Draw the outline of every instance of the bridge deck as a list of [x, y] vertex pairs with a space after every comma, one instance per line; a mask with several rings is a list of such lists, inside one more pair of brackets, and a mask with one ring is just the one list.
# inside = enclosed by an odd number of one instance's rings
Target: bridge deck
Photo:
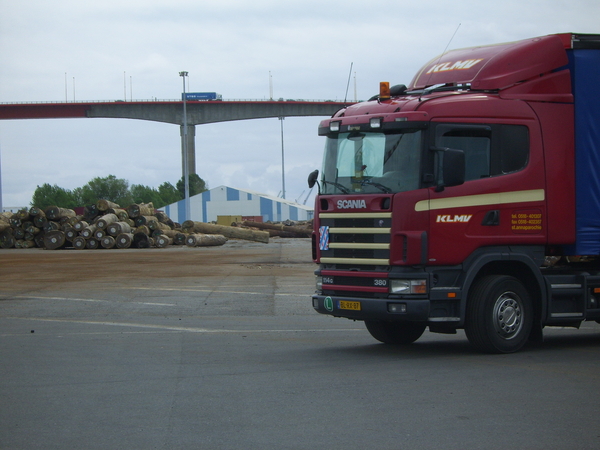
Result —
[[[16, 103], [0, 104], [0, 120], [19, 119], [67, 118], [124, 118], [146, 120], [176, 124], [182, 124], [183, 101], [114, 101], [112, 102], [77, 102], [55, 103]], [[186, 101], [188, 125], [260, 118], [314, 116], [330, 116], [340, 109], [351, 104], [342, 102], [324, 101], [289, 100], [285, 101], [190, 101]]]

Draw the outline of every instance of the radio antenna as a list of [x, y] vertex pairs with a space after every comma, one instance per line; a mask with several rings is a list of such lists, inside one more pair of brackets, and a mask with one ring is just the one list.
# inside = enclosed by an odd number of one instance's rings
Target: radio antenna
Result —
[[445, 54], [447, 50], [459, 29], [461, 25], [461, 23], [459, 23], [454, 33], [446, 46], [446, 47], [443, 52], [439, 59]]
[[[448, 49], [457, 32], [461, 25], [461, 23], [459, 23], [455, 31], [450, 39], [447, 44], [444, 50], [438, 59], [436, 63], [437, 65], [443, 56], [444, 56]], [[423, 91], [419, 97], [419, 101], [421, 101], [421, 98], [424, 92], [427, 85], [427, 83], [426, 83], [424, 89], [423, 87]], [[430, 80], [433, 73], [433, 72], [432, 72], [429, 77]]]
[[346, 103], [349, 86], [352, 72], [353, 62], [351, 62], [351, 64], [349, 74], [346, 91], [344, 100], [344, 104]]

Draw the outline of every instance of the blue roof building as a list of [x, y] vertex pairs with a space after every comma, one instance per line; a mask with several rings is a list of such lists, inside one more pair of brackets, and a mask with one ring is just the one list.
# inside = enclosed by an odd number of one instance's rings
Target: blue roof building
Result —
[[[280, 222], [288, 220], [295, 221], [309, 220], [313, 218], [313, 208], [280, 198], [273, 197], [256, 192], [224, 186], [220, 186], [190, 197], [191, 214], [190, 219], [194, 221], [207, 223], [216, 221], [218, 216], [262, 217], [262, 221]], [[185, 216], [185, 200], [168, 205], [163, 208], [166, 214], [173, 220], [182, 223], [186, 220]]]

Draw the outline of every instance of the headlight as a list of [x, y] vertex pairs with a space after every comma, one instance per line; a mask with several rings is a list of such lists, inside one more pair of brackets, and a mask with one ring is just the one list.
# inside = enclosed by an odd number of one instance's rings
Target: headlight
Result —
[[425, 294], [427, 291], [427, 284], [425, 279], [390, 279], [390, 293], [395, 294]]
[[316, 276], [316, 289], [319, 291], [323, 290], [322, 289], [322, 276]]

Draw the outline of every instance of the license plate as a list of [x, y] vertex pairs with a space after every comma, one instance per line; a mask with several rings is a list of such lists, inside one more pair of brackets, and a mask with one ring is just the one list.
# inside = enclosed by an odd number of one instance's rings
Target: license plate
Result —
[[338, 304], [339, 309], [350, 310], [361, 310], [361, 306], [360, 302], [356, 301], [339, 301]]

